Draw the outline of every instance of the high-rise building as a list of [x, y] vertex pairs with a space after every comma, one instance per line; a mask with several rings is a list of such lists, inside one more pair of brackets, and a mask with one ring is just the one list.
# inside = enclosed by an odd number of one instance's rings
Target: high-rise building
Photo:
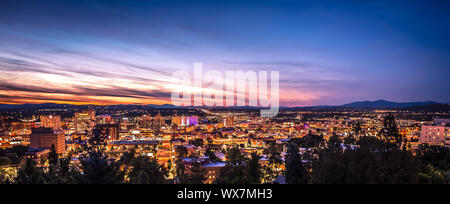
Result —
[[173, 115], [171, 122], [172, 120], [172, 124], [174, 124], [178, 126], [182, 126], [182, 122], [183, 118], [184, 117], [180, 116], [175, 115], [174, 117]]
[[51, 128], [34, 128], [30, 137], [30, 147], [33, 148], [51, 148], [54, 144], [56, 151], [57, 154], [61, 154], [65, 153], [65, 135], [61, 132], [56, 132]]
[[140, 128], [149, 129], [152, 127], [152, 119], [151, 117], [147, 115], [143, 115], [142, 117], [141, 115], [139, 122], [139, 126]]
[[234, 126], [234, 116], [226, 116], [224, 119], [223, 126], [226, 127], [230, 127]]
[[420, 142], [422, 143], [426, 143], [432, 145], [444, 145], [450, 147], [450, 119], [435, 119], [433, 125], [426, 125], [422, 126], [420, 138]]
[[198, 124], [198, 117], [196, 116], [188, 116], [190, 117], [186, 117], [186, 126], [197, 126]]
[[96, 124], [111, 124], [113, 122], [111, 116], [109, 115], [98, 115], [100, 116], [96, 116]]
[[91, 131], [95, 124], [95, 111], [93, 110], [88, 110], [86, 111], [75, 113], [74, 122], [75, 129], [77, 133], [84, 133], [87, 131]]
[[158, 130], [162, 128], [165, 124], [164, 118], [162, 117], [160, 113], [158, 115], [153, 118], [152, 125], [153, 129], [154, 129]]
[[184, 116], [176, 116], [172, 117], [172, 124], [174, 124], [180, 127], [189, 126], [197, 126], [198, 124], [198, 117], [196, 116], [186, 116], [182, 115]]
[[129, 131], [135, 129], [137, 124], [134, 120], [130, 120], [130, 118], [122, 118], [120, 121], [120, 130], [123, 131]]
[[42, 127], [47, 128], [53, 128], [55, 130], [61, 130], [61, 120], [60, 116], [56, 115], [41, 115], [40, 118]]
[[101, 131], [100, 132], [106, 136], [108, 141], [115, 141], [119, 140], [119, 124], [99, 124], [95, 126], [97, 127], [96, 128]]

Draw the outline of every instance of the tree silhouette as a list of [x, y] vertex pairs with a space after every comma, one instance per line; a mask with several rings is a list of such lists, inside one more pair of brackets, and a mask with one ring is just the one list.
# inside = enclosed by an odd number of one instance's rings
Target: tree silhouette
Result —
[[131, 184], [162, 184], [167, 183], [166, 178], [168, 175], [168, 171], [163, 166], [158, 163], [156, 159], [152, 159], [146, 156], [140, 156], [131, 161], [132, 169], [128, 175]]
[[28, 158], [26, 158], [18, 171], [18, 174], [16, 179], [15, 179], [17, 184], [45, 184], [46, 182], [41, 169], [36, 167], [36, 164], [32, 159]]
[[318, 152], [318, 157], [312, 160], [312, 178], [311, 183], [327, 184], [335, 184], [344, 183], [346, 173], [346, 169], [343, 157], [343, 150], [341, 146], [341, 141], [338, 136], [334, 135], [330, 137], [326, 145], [326, 148], [320, 149]]
[[116, 162], [113, 160], [109, 159], [105, 152], [106, 146], [107, 144], [106, 139], [106, 135], [102, 133], [100, 129], [94, 129], [91, 137], [88, 141], [83, 147], [86, 153], [87, 154], [82, 155], [80, 161], [82, 174], [77, 178], [77, 182], [83, 184], [119, 184], [123, 182], [124, 172], [120, 171], [120, 163]]
[[250, 184], [260, 184], [262, 180], [262, 176], [263, 177], [260, 163], [259, 163], [261, 156], [256, 153], [252, 153], [251, 156], [251, 157], [247, 162], [246, 167], [247, 165], [247, 179]]
[[181, 178], [180, 183], [183, 184], [202, 184], [205, 182], [206, 178], [206, 171], [202, 168], [201, 167], [201, 163], [197, 155], [192, 155], [194, 156], [190, 157], [191, 161], [191, 165], [189, 169], [186, 171], [184, 171], [185, 175]]
[[229, 149], [226, 154], [227, 161], [225, 167], [221, 169], [219, 175], [214, 183], [219, 184], [248, 184], [248, 180], [247, 179], [244, 175], [246, 175], [246, 160], [245, 156], [241, 154], [240, 150], [238, 147], [234, 147]]
[[389, 143], [391, 143], [396, 145], [399, 147], [400, 147], [403, 141], [402, 142], [402, 137], [399, 133], [396, 121], [395, 122], [395, 117], [391, 114], [389, 114], [385, 116], [383, 120], [383, 130], [382, 128], [379, 134], [383, 137], [384, 141], [385, 140]]
[[180, 156], [178, 157], [184, 157], [188, 155], [188, 151], [186, 147], [182, 146], [177, 146], [175, 149], [176, 153]]
[[303, 166], [301, 156], [299, 152], [299, 148], [297, 144], [296, 144], [292, 142], [288, 144], [288, 146], [286, 158], [286, 182], [289, 184], [306, 184], [308, 181], [308, 174], [306, 168]]
[[[276, 174], [277, 170], [283, 163], [283, 161], [281, 155], [281, 148], [276, 143], [272, 142], [267, 149], [264, 150], [264, 154], [268, 155], [269, 162], [269, 166], [274, 174]], [[278, 175], [274, 175], [275, 177]]]
[[3, 156], [1, 157], [0, 158], [0, 166], [7, 165], [11, 164], [12, 162], [10, 158]]
[[17, 172], [12, 168], [0, 168], [0, 184], [14, 184], [17, 177]]
[[52, 151], [49, 154], [48, 158], [49, 164], [55, 166], [53, 165], [57, 165], [58, 161], [58, 156], [56, 152], [55, 146], [56, 145], [52, 144], [50, 150]]
[[211, 148], [207, 148], [205, 151], [204, 155], [210, 158], [208, 159], [212, 162], [217, 162], [221, 160], [216, 156], [214, 152]]
[[52, 145], [51, 150], [51, 151], [48, 157], [48, 161], [49, 165], [44, 174], [45, 179], [48, 184], [73, 184], [80, 174], [80, 173], [77, 168], [71, 165], [71, 154], [69, 153], [67, 157], [61, 158], [59, 158], [56, 152], [54, 145]]
[[186, 167], [182, 157], [179, 155], [175, 162], [176, 167], [175, 174], [176, 181], [179, 183], [183, 182], [185, 180], [186, 172]]

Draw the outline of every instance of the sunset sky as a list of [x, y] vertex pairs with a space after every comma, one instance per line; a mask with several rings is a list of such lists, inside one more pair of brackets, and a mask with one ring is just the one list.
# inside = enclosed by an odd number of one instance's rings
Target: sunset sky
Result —
[[450, 103], [450, 1], [427, 0], [419, 1], [408, 0], [368, 1], [218, 1], [148, 1], [80, 0], [66, 1], [2, 0], [0, 6], [0, 103], [143, 104], [170, 104], [171, 74], [178, 70], [193, 71], [193, 63], [202, 61], [205, 71], [210, 70], [278, 70], [280, 74], [280, 103], [284, 106], [338, 105], [354, 101], [383, 99], [401, 102], [433, 100], [439, 102]]

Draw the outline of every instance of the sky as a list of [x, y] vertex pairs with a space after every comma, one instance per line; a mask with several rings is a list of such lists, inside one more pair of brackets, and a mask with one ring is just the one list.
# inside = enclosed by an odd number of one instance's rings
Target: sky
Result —
[[334, 1], [302, 1], [231, 0], [223, 1], [174, 1], [58, 0], [3, 0], [0, 6], [0, 103], [20, 104], [27, 103], [114, 104], [169, 104], [173, 85], [171, 75], [178, 70], [193, 72], [193, 63], [202, 62], [204, 70], [280, 71], [280, 105], [285, 106], [339, 105], [355, 101], [374, 100], [382, 99], [400, 102], [425, 101], [431, 100], [444, 103], [450, 103], [450, 1], [442, 0]]

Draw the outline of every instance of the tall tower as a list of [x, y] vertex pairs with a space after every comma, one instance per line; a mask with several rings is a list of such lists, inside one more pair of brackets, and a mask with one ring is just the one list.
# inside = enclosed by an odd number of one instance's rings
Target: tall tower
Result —
[[53, 128], [55, 130], [60, 130], [61, 128], [61, 121], [60, 116], [54, 115], [41, 115], [40, 118], [42, 125], [42, 127], [47, 128]]

